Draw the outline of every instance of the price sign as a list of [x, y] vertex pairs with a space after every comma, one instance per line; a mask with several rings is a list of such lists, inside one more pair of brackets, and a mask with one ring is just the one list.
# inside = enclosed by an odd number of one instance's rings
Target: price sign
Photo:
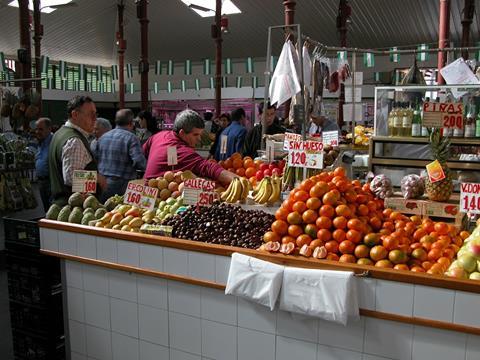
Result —
[[334, 147], [338, 146], [339, 142], [339, 140], [338, 131], [328, 131], [322, 133], [322, 141], [324, 145], [330, 145], [333, 147]]
[[442, 127], [463, 129], [463, 103], [439, 103], [427, 102], [423, 104], [423, 113], [422, 126], [429, 128], [435, 127], [436, 128], [442, 128]]
[[285, 133], [283, 148], [284, 151], [288, 151], [289, 149], [289, 145], [290, 141], [301, 141], [302, 138], [300, 134], [290, 133]]
[[476, 183], [461, 183], [460, 209], [460, 211], [465, 213], [480, 214], [480, 184]]
[[219, 194], [214, 191], [215, 187], [215, 181], [206, 180], [201, 178], [196, 178], [194, 179], [189, 179], [184, 182], [183, 202], [188, 205], [192, 205], [207, 206], [211, 205], [213, 202], [219, 198]]
[[133, 180], [128, 183], [126, 191], [124, 197], [124, 203], [146, 209], [153, 210], [155, 206], [155, 202], [158, 195], [158, 188], [154, 188], [142, 185], [137, 182], [138, 181]]
[[176, 146], [168, 146], [167, 149], [167, 165], [169, 166], [173, 166], [178, 164], [177, 154], [177, 150]]
[[228, 136], [226, 135], [221, 135], [220, 142], [220, 154], [222, 154], [222, 155], [227, 153], [227, 148]]
[[311, 141], [291, 141], [289, 145], [288, 164], [289, 166], [296, 167], [323, 169], [323, 143], [319, 142]]
[[274, 161], [274, 142], [271, 140], [267, 140], [266, 143], [266, 154], [267, 162], [270, 163]]
[[97, 171], [79, 170], [74, 170], [73, 174], [72, 185], [72, 192], [91, 193], [95, 193], [97, 184]]

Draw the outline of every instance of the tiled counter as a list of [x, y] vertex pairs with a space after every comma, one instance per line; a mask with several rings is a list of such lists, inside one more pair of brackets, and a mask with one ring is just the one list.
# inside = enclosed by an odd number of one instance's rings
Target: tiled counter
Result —
[[[75, 233], [81, 227], [73, 226], [70, 231], [41, 227], [42, 248], [51, 255], [63, 257], [68, 326], [68, 342], [72, 360], [163, 360], [189, 360], [193, 359], [240, 360], [378, 360], [382, 359], [449, 360], [480, 360], [480, 336], [465, 332], [447, 330], [366, 316], [346, 327], [317, 319], [295, 316], [280, 310], [270, 311], [265, 307], [234, 297], [224, 295], [222, 288], [226, 282], [230, 260], [228, 256], [161, 245], [114, 238], [111, 231]], [[479, 295], [475, 293], [373, 278], [356, 278], [360, 294], [360, 307], [366, 311], [414, 319], [418, 318], [464, 326], [468, 329], [480, 328]]]

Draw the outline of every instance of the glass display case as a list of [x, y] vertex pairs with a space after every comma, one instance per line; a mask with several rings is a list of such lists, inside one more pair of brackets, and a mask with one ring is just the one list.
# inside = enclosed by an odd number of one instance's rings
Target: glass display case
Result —
[[369, 151], [369, 169], [375, 173], [383, 173], [390, 176], [395, 186], [399, 186], [401, 178], [407, 174], [414, 173], [421, 174], [427, 164], [434, 160], [428, 135], [429, 129], [423, 126], [423, 106], [424, 102], [449, 103], [463, 103], [463, 114], [460, 114], [457, 123], [451, 127], [446, 126], [442, 128], [442, 132], [445, 136], [449, 136], [451, 141], [451, 155], [446, 165], [454, 172], [456, 180], [463, 182], [467, 181], [480, 182], [480, 118], [478, 108], [480, 111], [480, 85], [469, 85], [467, 86], [401, 86], [379, 87], [375, 88], [375, 98], [374, 135], [371, 140]]

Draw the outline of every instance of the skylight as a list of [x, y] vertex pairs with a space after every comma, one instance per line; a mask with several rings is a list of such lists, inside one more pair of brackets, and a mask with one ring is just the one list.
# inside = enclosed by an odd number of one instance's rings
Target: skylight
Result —
[[[195, 12], [202, 17], [211, 17], [215, 16], [216, 0], [181, 0], [182, 2]], [[230, 0], [223, 0], [222, 3], [222, 12], [221, 10], [222, 15], [235, 14], [241, 13], [241, 10]]]
[[[73, 0], [42, 0], [41, 3], [41, 12], [44, 13], [50, 13], [58, 9], [55, 7], [67, 4], [71, 2]], [[13, 0], [7, 5], [15, 7], [19, 7], [18, 2], [17, 0]], [[33, 1], [31, 0], [29, 2], [29, 10], [33, 11]]]

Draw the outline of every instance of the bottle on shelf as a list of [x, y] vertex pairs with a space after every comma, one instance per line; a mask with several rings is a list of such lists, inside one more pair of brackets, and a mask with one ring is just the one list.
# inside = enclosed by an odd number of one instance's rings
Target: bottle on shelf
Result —
[[412, 123], [413, 113], [411, 108], [410, 103], [404, 103], [404, 106], [402, 116], [402, 132], [401, 136], [408, 137], [410, 137], [412, 133]]
[[401, 106], [401, 103], [397, 103], [397, 105], [396, 110], [393, 116], [393, 127], [392, 136], [393, 136], [397, 137], [402, 135], [402, 131], [403, 127], [402, 122], [402, 118], [403, 110]]
[[476, 135], [476, 120], [476, 108], [475, 104], [474, 104], [472, 99], [471, 98], [468, 104], [466, 104], [464, 123], [464, 136], [469, 138], [477, 136]]
[[[422, 126], [421, 131], [421, 136], [423, 137], [427, 137], [429, 136], [428, 129], [426, 127]], [[423, 122], [423, 105], [421, 108], [421, 115], [420, 113], [422, 124]], [[428, 97], [426, 97], [425, 100], [425, 102], [430, 102], [430, 98]]]
[[420, 104], [418, 103], [417, 103], [413, 112], [411, 137], [418, 137], [422, 136], [422, 120], [420, 108]]
[[480, 111], [479, 111], [476, 118], [476, 123], [475, 134], [475, 138], [480, 138]]
[[394, 102], [388, 116], [388, 136], [393, 136], [393, 130], [394, 126], [393, 119], [396, 113], [396, 108], [397, 104], [398, 103]]

